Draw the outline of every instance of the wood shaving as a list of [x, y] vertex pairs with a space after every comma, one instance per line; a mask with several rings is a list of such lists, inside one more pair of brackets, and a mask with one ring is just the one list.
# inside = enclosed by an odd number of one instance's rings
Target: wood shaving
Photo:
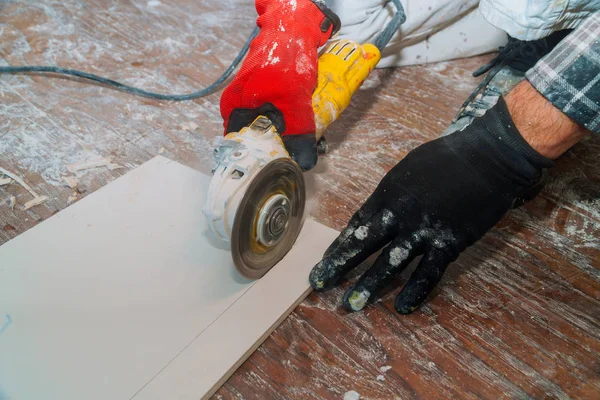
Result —
[[73, 176], [68, 176], [70, 177], [63, 177], [63, 179], [70, 188], [73, 189], [77, 186], [79, 182], [77, 178]]
[[15, 174], [4, 169], [0, 167], [0, 173], [10, 178], [15, 181], [24, 188], [35, 198], [39, 197], [37, 193], [18, 176]]
[[12, 209], [10, 210], [14, 209], [14, 208], [16, 204], [16, 198], [15, 196], [11, 196], [9, 200], [9, 204], [8, 202], [10, 208]]
[[120, 169], [124, 168], [124, 167], [117, 164], [112, 164], [112, 163], [107, 166], [109, 170], [113, 170]]
[[0, 178], [0, 186], [2, 186], [10, 184], [13, 180], [10, 178]]
[[79, 171], [101, 167], [105, 166], [107, 167], [111, 164], [111, 160], [106, 158], [90, 160], [84, 162], [73, 164], [67, 166], [67, 170], [72, 173]]
[[67, 204], [70, 204], [74, 202], [78, 197], [78, 193], [76, 192], [74, 192], [68, 197]]
[[48, 200], [48, 196], [40, 196], [31, 200], [24, 204], [21, 208], [22, 211], [26, 211], [32, 208], [42, 204]]
[[193, 122], [189, 121], [191, 122], [187, 122], [181, 125], [181, 127], [183, 130], [192, 131], [196, 130], [199, 126]]

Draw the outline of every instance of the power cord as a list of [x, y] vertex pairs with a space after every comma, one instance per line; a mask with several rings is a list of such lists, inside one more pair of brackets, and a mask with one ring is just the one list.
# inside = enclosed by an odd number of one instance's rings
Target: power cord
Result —
[[234, 71], [246, 55], [249, 50], [251, 42], [258, 34], [260, 29], [257, 26], [253, 31], [240, 52], [224, 73], [213, 83], [209, 86], [199, 91], [187, 94], [178, 95], [176, 94], [164, 94], [148, 91], [118, 82], [104, 77], [73, 69], [68, 69], [52, 66], [0, 66], [0, 73], [20, 74], [43, 73], [56, 74], [66, 76], [72, 76], [93, 81], [136, 95], [160, 100], [175, 101], [183, 101], [190, 100], [206, 96], [218, 90], [220, 85], [224, 83]]
[[406, 21], [406, 14], [404, 9], [402, 5], [399, 0], [392, 0], [392, 2], [396, 8], [396, 12], [384, 30], [378, 35], [373, 44], [381, 51], [385, 48], [394, 35], [398, 30], [402, 24]]
[[[185, 101], [200, 98], [216, 92], [219, 88], [232, 74], [242, 61], [248, 52], [252, 41], [259, 34], [260, 28], [256, 27], [253, 31], [240, 52], [222, 75], [213, 83], [202, 90], [187, 94], [164, 94], [148, 91], [113, 80], [93, 74], [77, 70], [64, 68], [53, 66], [0, 66], [0, 74], [54, 74], [66, 76], [71, 76], [90, 80], [131, 94], [160, 100], [173, 101]], [[405, 21], [406, 17], [403, 7], [399, 0], [391, 0], [397, 10], [392, 19], [385, 28], [374, 41], [374, 45], [381, 50], [385, 48], [393, 36]]]

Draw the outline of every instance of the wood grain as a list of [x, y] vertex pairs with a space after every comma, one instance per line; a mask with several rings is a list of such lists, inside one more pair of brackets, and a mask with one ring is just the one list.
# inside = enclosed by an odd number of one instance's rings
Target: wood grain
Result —
[[[351, 389], [370, 399], [415, 398], [561, 398], [600, 399], [600, 139], [597, 135], [579, 144], [559, 160], [544, 191], [533, 201], [507, 215], [494, 229], [453, 264], [426, 306], [410, 316], [398, 316], [391, 303], [410, 270], [377, 302], [358, 314], [348, 314], [338, 306], [347, 283], [329, 293], [309, 296], [216, 394], [215, 398], [240, 399], [340, 398]], [[18, 173], [40, 194], [51, 200], [26, 212], [0, 205], [0, 243], [5, 242], [65, 207], [73, 191], [61, 182], [67, 165], [94, 156], [110, 157], [125, 168], [120, 170], [95, 169], [78, 173], [80, 198], [164, 150], [163, 155], [200, 170], [209, 171], [213, 142], [222, 133], [217, 94], [193, 102], [169, 103], [137, 98], [107, 89], [66, 80], [4, 75], [0, 79], [0, 166]], [[46, 1], [34, 3], [22, 1], [0, 3], [0, 57], [9, 64], [53, 64], [82, 69], [164, 92], [188, 92], [209, 84], [229, 64], [251, 30], [255, 16], [251, 0], [105, 1]], [[324, 224], [339, 230], [392, 166], [413, 148], [438, 136], [478, 81], [469, 74], [490, 57], [484, 56], [436, 64], [376, 72], [356, 95], [348, 111], [327, 133], [330, 151], [306, 177], [311, 189], [309, 213]], [[21, 205], [30, 199], [26, 192], [14, 185], [0, 187], [1, 204], [14, 194]], [[378, 369], [383, 366], [393, 367], [384, 373]]]

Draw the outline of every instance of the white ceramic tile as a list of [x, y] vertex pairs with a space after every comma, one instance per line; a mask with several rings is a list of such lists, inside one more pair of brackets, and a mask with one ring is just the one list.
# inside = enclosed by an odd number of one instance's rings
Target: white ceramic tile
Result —
[[0, 399], [137, 399], [197, 399], [211, 393], [223, 380], [308, 292], [308, 272], [337, 233], [312, 221], [307, 222], [295, 247], [283, 261], [259, 281], [251, 282], [241, 277], [234, 268], [227, 247], [211, 238], [201, 211], [210, 177], [161, 157], [157, 157], [0, 247]]

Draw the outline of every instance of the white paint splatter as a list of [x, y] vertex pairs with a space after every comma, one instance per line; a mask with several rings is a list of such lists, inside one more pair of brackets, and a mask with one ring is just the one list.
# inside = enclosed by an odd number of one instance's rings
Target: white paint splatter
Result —
[[448, 243], [452, 243], [455, 239], [455, 238], [451, 231], [447, 230], [444, 230], [437, 233], [432, 243], [434, 247], [438, 248], [442, 248], [447, 247]]
[[384, 210], [382, 217], [382, 222], [386, 225], [390, 224], [393, 220], [394, 214], [390, 211], [386, 209], [387, 210]]
[[333, 261], [336, 267], [344, 264], [349, 260], [355, 257], [362, 249], [363, 248], [357, 249], [359, 248], [346, 252], [344, 252], [341, 256], [341, 257], [336, 260]]
[[368, 78], [365, 80], [360, 88], [360, 90], [369, 90], [374, 89], [380, 86], [381, 84], [381, 79], [380, 79], [378, 74], [370, 74]]
[[352, 235], [354, 231], [353, 228], [347, 228], [343, 230], [340, 236], [341, 236], [342, 240], [344, 240], [348, 238]]
[[315, 121], [317, 132], [324, 132], [328, 128], [329, 124], [327, 118], [323, 118], [324, 115], [328, 115], [331, 116], [331, 120], [336, 120], [339, 114], [338, 110], [334, 106], [332, 102], [325, 102], [325, 106], [320, 114], [315, 116]]
[[355, 230], [354, 235], [357, 239], [362, 240], [363, 240], [368, 236], [369, 230], [367, 226], [362, 226]]
[[408, 258], [409, 254], [409, 249], [401, 247], [394, 247], [390, 252], [390, 264], [394, 267], [395, 267], [399, 266], [402, 262]]
[[276, 50], [279, 44], [278, 42], [274, 42], [270, 50], [266, 61], [263, 65], [263, 67], [265, 67], [269, 65], [275, 65], [280, 62], [280, 61], [279, 57], [275, 56], [274, 58], [275, 49]]
[[383, 373], [387, 372], [388, 371], [393, 368], [390, 366], [383, 366], [378, 369]]
[[147, 7], [156, 7], [161, 5], [162, 4], [161, 1], [157, 0], [150, 0], [152, 1], [148, 1], [147, 5], [149, 6]]
[[448, 67], [448, 63], [446, 62], [439, 62], [431, 65], [430, 70], [437, 72], [441, 72], [445, 71]]
[[311, 60], [306, 54], [302, 54], [297, 58], [296, 63], [296, 72], [301, 75], [307, 74], [313, 71], [314, 70], [314, 66], [312, 65]]
[[189, 51], [190, 46], [193, 46], [199, 43], [198, 38], [194, 35], [182, 34], [174, 37], [166, 37], [162, 39], [152, 41], [144, 45], [144, 51], [160, 51], [167, 50], [170, 56], [179, 56], [183, 52]]
[[291, 11], [295, 11], [297, 7], [297, 0], [281, 0], [282, 3], [285, 7], [286, 5], [289, 6], [291, 9]]
[[385, 381], [385, 377], [383, 375], [379, 375], [376, 377], [377, 381]]
[[358, 400], [360, 399], [360, 395], [358, 392], [351, 390], [353, 391], [349, 391], [344, 394], [344, 400]]
[[362, 290], [364, 291], [358, 292], [354, 291], [348, 300], [348, 301], [353, 311], [358, 311], [362, 310], [365, 306], [370, 296], [370, 292], [366, 290]]

